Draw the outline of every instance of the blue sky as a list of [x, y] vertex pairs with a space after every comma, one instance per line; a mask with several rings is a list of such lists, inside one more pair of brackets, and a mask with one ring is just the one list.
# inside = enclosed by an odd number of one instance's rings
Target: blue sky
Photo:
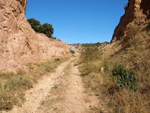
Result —
[[120, 20], [120, 17], [125, 13], [124, 8], [124, 4], [128, 2], [128, 0], [28, 0], [27, 7], [26, 18], [34, 18], [40, 21], [42, 25], [44, 23], [49, 23], [53, 25], [54, 31], [54, 32], [53, 36], [68, 43], [91, 43], [102, 42], [106, 41], [110, 42], [111, 39], [115, 28], [118, 24]]

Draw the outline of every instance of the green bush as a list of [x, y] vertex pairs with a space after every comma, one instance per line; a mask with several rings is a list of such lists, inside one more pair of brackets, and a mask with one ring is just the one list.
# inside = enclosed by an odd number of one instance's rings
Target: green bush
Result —
[[36, 26], [37, 32], [46, 34], [47, 37], [51, 38], [53, 33], [54, 33], [54, 30], [52, 25], [47, 23], [45, 23], [45, 24], [37, 26], [37, 28]]
[[73, 55], [75, 52], [76, 51], [70, 50], [70, 51]]
[[42, 25], [41, 24], [39, 21], [33, 18], [31, 18], [27, 20], [35, 32], [43, 33], [44, 34], [48, 37], [50, 38], [54, 38], [55, 40], [55, 37], [52, 37], [52, 35], [54, 32], [53, 26], [51, 24], [45, 23]]
[[58, 58], [56, 58], [55, 61], [60, 61], [60, 59]]
[[37, 20], [33, 18], [31, 18], [26, 21], [28, 21], [32, 28], [32, 30], [33, 28], [35, 32], [37, 32], [37, 28], [36, 30], [37, 26], [40, 26], [41, 25], [40, 21]]
[[124, 67], [119, 65], [120, 66], [115, 66], [114, 70], [113, 68], [112, 74], [117, 77], [117, 86], [120, 88], [125, 88], [133, 90], [138, 90], [137, 77], [136, 79], [135, 71], [133, 69], [129, 70], [130, 69], [125, 69]]

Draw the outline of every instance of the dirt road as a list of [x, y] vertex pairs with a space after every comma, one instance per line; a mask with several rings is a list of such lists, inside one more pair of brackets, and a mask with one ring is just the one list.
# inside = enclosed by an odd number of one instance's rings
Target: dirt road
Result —
[[82, 79], [78, 70], [77, 66], [74, 66], [75, 59], [71, 59], [59, 65], [55, 72], [48, 75], [43, 76], [41, 80], [39, 80], [37, 84], [31, 89], [27, 91], [26, 90], [25, 97], [26, 101], [25, 102], [22, 106], [23, 107], [14, 107], [12, 111], [9, 111], [9, 113], [56, 113], [94, 113], [93, 108], [97, 106], [98, 104], [98, 99], [95, 97], [94, 96], [90, 97], [85, 93], [84, 94], [84, 89], [82, 81]]

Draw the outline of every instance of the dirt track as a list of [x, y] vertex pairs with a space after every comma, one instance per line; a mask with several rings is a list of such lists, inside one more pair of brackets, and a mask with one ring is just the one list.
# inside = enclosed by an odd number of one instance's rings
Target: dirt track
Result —
[[82, 79], [78, 70], [77, 66], [74, 66], [74, 59], [71, 59], [59, 65], [55, 72], [47, 76], [48, 75], [43, 76], [41, 80], [31, 89], [27, 91], [26, 90], [25, 96], [26, 102], [21, 106], [23, 107], [14, 107], [12, 111], [8, 112], [11, 113], [58, 113], [86, 113], [91, 112], [89, 113], [94, 113], [91, 108], [98, 105], [98, 101], [96, 97], [92, 96], [93, 97], [89, 97], [85, 92], [84, 94], [84, 89], [82, 81]]

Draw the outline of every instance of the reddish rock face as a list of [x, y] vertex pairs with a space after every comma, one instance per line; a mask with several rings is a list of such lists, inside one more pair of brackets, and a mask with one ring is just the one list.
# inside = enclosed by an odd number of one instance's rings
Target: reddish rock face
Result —
[[115, 29], [111, 42], [112, 43], [120, 39], [124, 34], [125, 29], [128, 24], [134, 24], [132, 25], [136, 24], [139, 25], [145, 23], [146, 20], [150, 18], [150, 0], [129, 0], [128, 7], [126, 10], [125, 14], [121, 17], [120, 22], [116, 28]]
[[26, 10], [27, 0], [0, 0], [0, 69], [4, 67], [5, 67], [5, 63], [7, 65], [8, 62], [13, 60], [14, 61], [18, 63], [24, 63], [28, 62], [41, 60], [44, 59], [51, 58], [51, 56], [58, 56], [65, 55], [69, 50], [69, 48], [65, 42], [50, 39], [43, 34], [38, 34], [34, 32], [30, 25], [27, 21], [25, 17]]

